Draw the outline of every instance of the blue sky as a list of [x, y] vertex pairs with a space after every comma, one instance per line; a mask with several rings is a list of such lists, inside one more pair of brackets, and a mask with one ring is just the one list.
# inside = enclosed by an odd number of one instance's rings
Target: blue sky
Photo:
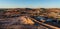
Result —
[[27, 8], [25, 7], [34, 8], [60, 8], [60, 0], [0, 0], [0, 8]]

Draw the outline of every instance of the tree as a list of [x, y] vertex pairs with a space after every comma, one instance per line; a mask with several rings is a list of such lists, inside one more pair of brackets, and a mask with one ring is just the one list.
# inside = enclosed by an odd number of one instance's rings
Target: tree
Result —
[[46, 13], [47, 9], [43, 8], [40, 8], [42, 13]]
[[26, 10], [33, 10], [30, 8], [26, 8]]

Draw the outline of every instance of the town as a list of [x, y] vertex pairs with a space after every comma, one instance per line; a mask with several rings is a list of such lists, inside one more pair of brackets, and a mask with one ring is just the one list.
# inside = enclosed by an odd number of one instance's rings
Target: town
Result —
[[[1, 29], [56, 29], [60, 29], [60, 8], [0, 8], [0, 25]], [[54, 27], [51, 27], [52, 26]], [[17, 28], [15, 28], [15, 27], [16, 27]]]

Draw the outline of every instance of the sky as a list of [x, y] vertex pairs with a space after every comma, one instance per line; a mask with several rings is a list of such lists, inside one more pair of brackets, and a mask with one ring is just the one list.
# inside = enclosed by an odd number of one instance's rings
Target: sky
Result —
[[60, 0], [0, 0], [0, 8], [60, 8]]

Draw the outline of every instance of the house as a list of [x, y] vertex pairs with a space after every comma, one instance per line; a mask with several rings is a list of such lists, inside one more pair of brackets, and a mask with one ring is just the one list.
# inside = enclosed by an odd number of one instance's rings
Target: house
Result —
[[47, 11], [47, 15], [48, 17], [59, 18], [60, 16], [60, 10], [58, 9], [52, 9]]

